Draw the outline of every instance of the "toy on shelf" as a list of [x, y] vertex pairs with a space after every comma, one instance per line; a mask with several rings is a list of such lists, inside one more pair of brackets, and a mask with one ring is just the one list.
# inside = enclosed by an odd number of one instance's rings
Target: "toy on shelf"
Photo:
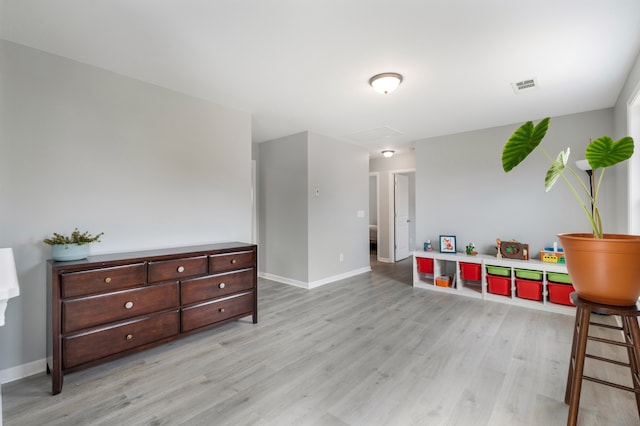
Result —
[[430, 252], [431, 250], [432, 252], [432, 247], [431, 242], [432, 241], [428, 240], [424, 243], [424, 251]]
[[496, 239], [497, 247], [497, 258], [504, 258], [524, 260], [529, 260], [529, 248], [528, 244], [518, 242], [514, 240], [508, 241], [503, 241], [499, 239]]
[[542, 262], [565, 264], [565, 256], [562, 248], [558, 248], [557, 242], [554, 242], [553, 247], [546, 247], [541, 251], [540, 258]]
[[470, 242], [466, 247], [466, 254], [469, 255], [474, 256], [478, 254], [479, 253], [475, 250], [475, 246], [474, 243]]

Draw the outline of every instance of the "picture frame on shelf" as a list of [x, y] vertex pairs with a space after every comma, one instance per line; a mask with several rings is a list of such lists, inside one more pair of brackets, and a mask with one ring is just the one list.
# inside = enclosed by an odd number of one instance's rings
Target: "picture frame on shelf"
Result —
[[450, 235], [440, 235], [439, 240], [440, 253], [456, 253], [456, 236]]

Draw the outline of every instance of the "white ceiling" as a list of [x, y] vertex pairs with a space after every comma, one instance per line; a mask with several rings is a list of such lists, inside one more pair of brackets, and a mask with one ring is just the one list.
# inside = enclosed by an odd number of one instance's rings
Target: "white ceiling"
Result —
[[[0, 37], [251, 113], [253, 122], [253, 141], [260, 142], [306, 130], [362, 144], [374, 154], [387, 147], [405, 151], [417, 139], [614, 106], [624, 81], [640, 51], [640, 0], [459, 0], [0, 0]], [[400, 72], [405, 79], [393, 94], [381, 95], [368, 87], [368, 78], [382, 72]], [[539, 89], [515, 95], [510, 83], [536, 77]]]

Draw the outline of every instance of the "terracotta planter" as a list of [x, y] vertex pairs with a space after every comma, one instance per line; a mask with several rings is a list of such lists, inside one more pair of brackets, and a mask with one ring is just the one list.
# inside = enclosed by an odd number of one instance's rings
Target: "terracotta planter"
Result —
[[566, 265], [574, 287], [580, 297], [598, 303], [620, 306], [628, 306], [635, 305], [640, 295], [640, 236], [620, 234], [604, 234], [604, 239], [595, 239], [592, 234], [581, 234], [559, 234], [558, 237], [565, 252]]

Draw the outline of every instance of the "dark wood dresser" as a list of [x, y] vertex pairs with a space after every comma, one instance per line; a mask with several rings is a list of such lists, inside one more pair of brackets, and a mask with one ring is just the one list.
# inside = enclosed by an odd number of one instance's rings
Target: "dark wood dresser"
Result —
[[253, 323], [257, 323], [257, 245], [232, 242], [198, 246], [93, 256], [77, 261], [60, 262], [49, 260], [47, 264], [48, 294], [48, 316], [47, 370], [52, 376], [52, 394], [60, 393], [63, 383], [63, 374], [89, 367], [142, 350], [252, 314]]

